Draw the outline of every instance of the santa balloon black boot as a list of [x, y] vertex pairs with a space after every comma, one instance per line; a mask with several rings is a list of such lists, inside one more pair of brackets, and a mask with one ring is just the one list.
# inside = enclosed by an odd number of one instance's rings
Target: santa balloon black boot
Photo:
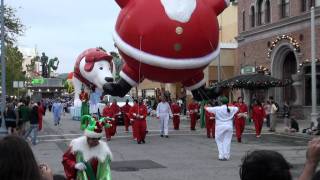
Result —
[[123, 97], [131, 90], [132, 86], [123, 79], [121, 77], [120, 80], [118, 82], [114, 83], [107, 83], [103, 85], [103, 90], [104, 90], [103, 94], [107, 95]]

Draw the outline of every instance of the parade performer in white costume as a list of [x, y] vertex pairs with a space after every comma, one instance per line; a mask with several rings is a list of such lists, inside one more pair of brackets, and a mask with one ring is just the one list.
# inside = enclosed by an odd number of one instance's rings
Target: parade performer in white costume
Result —
[[222, 104], [221, 106], [211, 107], [206, 107], [206, 110], [211, 113], [214, 113], [215, 115], [216, 124], [215, 129], [215, 140], [217, 144], [219, 153], [219, 160], [223, 161], [228, 160], [229, 160], [230, 156], [230, 150], [231, 142], [233, 131], [233, 119], [238, 110], [238, 107], [228, 107], [228, 103], [229, 101], [227, 97], [224, 96], [220, 98], [220, 100]]
[[162, 97], [162, 101], [158, 104], [156, 111], [157, 113], [157, 118], [160, 119], [160, 135], [162, 138], [164, 134], [167, 139], [168, 137], [168, 122], [170, 117], [172, 117], [172, 113], [170, 105], [166, 102], [166, 98], [164, 97]]

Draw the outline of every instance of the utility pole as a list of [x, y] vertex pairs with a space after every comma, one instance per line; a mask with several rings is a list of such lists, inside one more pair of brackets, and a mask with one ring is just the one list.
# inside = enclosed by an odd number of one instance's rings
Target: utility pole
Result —
[[311, 77], [312, 83], [311, 81], [312, 87], [312, 105], [311, 120], [314, 124], [314, 127], [317, 127], [318, 124], [317, 119], [318, 114], [317, 111], [317, 103], [316, 84], [316, 43], [315, 24], [315, 12], [314, 7], [311, 7], [311, 63], [312, 61], [311, 68]]
[[1, 0], [1, 86], [2, 90], [1, 97], [1, 123], [0, 134], [6, 134], [7, 132], [5, 125], [4, 110], [5, 112], [6, 102], [6, 72], [5, 53], [5, 37], [4, 18], [4, 0]]

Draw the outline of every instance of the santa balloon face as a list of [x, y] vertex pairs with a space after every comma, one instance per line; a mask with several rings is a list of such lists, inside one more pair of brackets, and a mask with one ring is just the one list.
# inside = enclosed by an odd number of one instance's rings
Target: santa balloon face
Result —
[[133, 86], [137, 84], [145, 78], [161, 82], [182, 82], [188, 89], [193, 90], [205, 84], [202, 71], [219, 53], [219, 31], [217, 17], [227, 6], [226, 0], [116, 0], [122, 9], [118, 18], [114, 34], [113, 34], [115, 42], [120, 52], [126, 63], [120, 76]]

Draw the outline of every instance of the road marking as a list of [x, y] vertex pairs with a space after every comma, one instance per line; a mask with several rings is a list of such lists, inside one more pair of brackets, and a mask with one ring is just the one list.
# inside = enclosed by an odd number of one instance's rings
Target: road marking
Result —
[[[65, 141], [70, 141], [74, 139], [75, 138], [65, 138], [61, 139], [52, 139], [44, 140], [40, 140], [40, 142], [48, 142]], [[204, 133], [200, 133], [202, 134], [169, 134], [169, 136], [203, 136], [207, 135]], [[121, 136], [116, 136], [112, 137], [112, 139], [116, 139], [127, 138], [132, 139], [132, 135], [119, 135]], [[159, 134], [148, 134], [147, 137], [150, 137], [159, 136]], [[251, 135], [255, 135], [255, 133], [244, 133], [242, 134]], [[262, 135], [269, 135], [274, 133], [262, 133]], [[69, 136], [72, 135], [79, 135], [79, 134], [68, 134]], [[102, 138], [105, 139], [105, 137]], [[80, 134], [80, 136], [81, 135], [83, 134]], [[62, 136], [64, 135], [59, 135]], [[53, 134], [52, 136], [54, 136]]]

